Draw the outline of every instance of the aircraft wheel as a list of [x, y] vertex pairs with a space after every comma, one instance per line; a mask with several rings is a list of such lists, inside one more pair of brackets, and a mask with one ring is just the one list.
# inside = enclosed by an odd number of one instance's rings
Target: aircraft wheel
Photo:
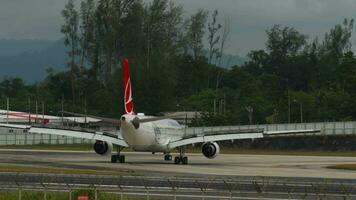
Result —
[[174, 162], [175, 164], [179, 164], [181, 161], [180, 157], [176, 156], [178, 157], [175, 157]]
[[182, 157], [181, 162], [182, 160], [182, 164], [187, 165], [188, 163], [188, 157], [184, 156], [186, 157]]
[[112, 155], [111, 158], [111, 163], [125, 163], [125, 156], [123, 155]]
[[111, 158], [111, 163], [117, 163], [117, 155], [112, 155]]
[[125, 163], [125, 156], [124, 155], [120, 155], [119, 158], [119, 162], [121, 163]]
[[172, 160], [172, 156], [170, 155], [165, 155], [164, 158], [165, 161], [171, 161]]

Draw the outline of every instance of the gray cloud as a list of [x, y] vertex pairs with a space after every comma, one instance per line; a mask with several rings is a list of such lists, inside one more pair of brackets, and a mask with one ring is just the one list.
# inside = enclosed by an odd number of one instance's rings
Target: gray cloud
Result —
[[[292, 26], [311, 37], [321, 36], [336, 24], [342, 22], [343, 18], [352, 18], [356, 17], [356, 0], [250, 0], [174, 0], [178, 4], [182, 4], [184, 8], [186, 17], [201, 8], [208, 10], [219, 9], [221, 19], [230, 18], [231, 24], [231, 31], [228, 52], [244, 54], [250, 50], [264, 48], [264, 43], [266, 39], [265, 30], [275, 24], [279, 24]], [[24, 38], [43, 39], [57, 39], [61, 37], [60, 28], [62, 21], [60, 12], [63, 8], [67, 0], [0, 0], [0, 38], [15, 38], [20, 39]]]
[[24, 38], [39, 39], [57, 39], [61, 36], [60, 31], [60, 25], [62, 22], [61, 13], [60, 13], [66, 2], [66, 0], [1, 0], [0, 3], [0, 38], [11, 38], [20, 39]]

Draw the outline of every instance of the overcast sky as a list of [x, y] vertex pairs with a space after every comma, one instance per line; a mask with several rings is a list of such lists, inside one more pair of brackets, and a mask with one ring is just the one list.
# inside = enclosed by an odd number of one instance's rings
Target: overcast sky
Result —
[[[218, 9], [220, 18], [230, 18], [230, 22], [231, 30], [227, 52], [234, 54], [244, 55], [252, 49], [259, 49], [264, 48], [264, 44], [266, 40], [265, 30], [275, 24], [279, 24], [291, 26], [308, 35], [312, 38], [316, 36], [321, 36], [336, 24], [342, 22], [343, 18], [356, 18], [356, 0], [176, 0], [177, 3], [183, 5], [186, 15], [192, 14], [200, 8], [208, 10]], [[0, 0], [0, 38], [13, 39], [58, 39], [62, 36], [59, 30], [62, 23], [61, 12], [67, 0]]]

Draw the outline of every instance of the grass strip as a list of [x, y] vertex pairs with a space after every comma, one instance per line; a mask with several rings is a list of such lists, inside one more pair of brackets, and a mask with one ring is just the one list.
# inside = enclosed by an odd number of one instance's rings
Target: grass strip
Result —
[[329, 166], [327, 168], [331, 169], [335, 169], [350, 170], [354, 170], [352, 171], [356, 170], [356, 164], [341, 164], [337, 165]]
[[98, 170], [82, 169], [62, 168], [52, 167], [34, 166], [30, 165], [10, 164], [0, 164], [0, 172], [4, 172], [25, 173], [36, 173], [57, 174], [77, 174], [98, 175], [113, 175], [117, 176], [132, 175], [137, 175], [136, 173], [132, 172], [127, 172], [109, 171], [105, 170], [105, 171]]

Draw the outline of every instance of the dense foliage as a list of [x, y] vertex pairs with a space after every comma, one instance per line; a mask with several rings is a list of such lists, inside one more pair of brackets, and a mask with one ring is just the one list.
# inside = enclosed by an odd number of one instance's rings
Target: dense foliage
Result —
[[347, 20], [331, 29], [322, 39], [312, 39], [291, 27], [275, 25], [266, 31], [267, 37], [266, 50], [253, 50], [248, 55], [249, 61], [241, 66], [232, 66], [229, 70], [218, 67], [229, 33], [228, 22], [223, 25], [217, 23], [219, 16], [217, 11], [209, 12], [202, 10], [187, 18], [183, 17], [183, 8], [172, 1], [164, 0], [143, 1], [139, 0], [83, 0], [77, 10], [73, 0], [69, 0], [62, 13], [65, 20], [61, 30], [65, 38], [65, 43], [68, 48], [68, 70], [64, 72], [55, 72], [49, 69], [48, 76], [44, 81], [31, 85], [25, 85], [21, 79], [6, 79], [0, 83], [1, 99], [11, 98], [11, 110], [28, 110], [27, 96], [31, 98], [32, 112], [35, 100], [45, 103], [46, 113], [55, 114], [61, 109], [61, 99], [65, 99], [65, 109], [83, 113], [85, 108], [91, 114], [117, 117], [123, 112], [122, 93], [122, 71], [120, 60], [126, 56], [130, 61], [133, 90], [133, 95], [137, 112], [156, 114], [166, 111], [204, 111], [202, 118], [193, 122], [200, 125], [213, 125], [259, 123], [274, 123], [343, 120], [356, 120], [356, 60], [351, 49], [351, 34], [353, 27], [353, 20]]

